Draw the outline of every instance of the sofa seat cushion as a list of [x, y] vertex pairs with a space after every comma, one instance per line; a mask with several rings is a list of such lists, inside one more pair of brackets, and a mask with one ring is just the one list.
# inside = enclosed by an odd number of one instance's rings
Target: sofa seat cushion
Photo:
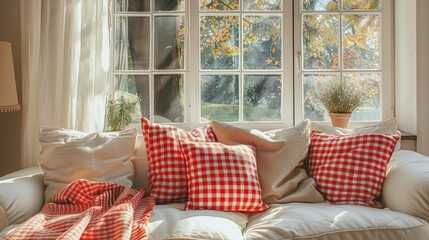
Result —
[[149, 239], [173, 239], [177, 238], [184, 239], [214, 239], [218, 240], [223, 239], [242, 239], [242, 231], [247, 223], [247, 215], [242, 213], [234, 212], [227, 212], [211, 210], [190, 210], [184, 211], [185, 203], [172, 203], [174, 204], [156, 205], [153, 211], [147, 227]]
[[270, 209], [264, 212], [255, 214], [249, 217], [249, 222], [244, 231], [244, 239], [251, 239], [348, 239], [361, 240], [374, 239], [387, 239], [391, 240], [398, 239], [427, 239], [429, 235], [429, 225], [425, 220], [386, 209], [376, 209], [363, 206], [353, 205], [332, 205], [328, 203], [290, 203], [281, 205], [275, 204], [270, 205]]

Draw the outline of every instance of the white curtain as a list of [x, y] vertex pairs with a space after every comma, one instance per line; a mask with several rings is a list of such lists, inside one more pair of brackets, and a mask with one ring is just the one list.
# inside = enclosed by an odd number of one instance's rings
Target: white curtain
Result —
[[21, 0], [22, 75], [23, 89], [22, 156], [22, 167], [35, 166], [41, 149], [38, 140], [38, 132], [41, 126], [54, 126], [90, 132], [102, 131], [104, 126], [104, 119], [106, 96], [108, 85], [110, 54], [109, 45], [109, 6], [107, 0]]

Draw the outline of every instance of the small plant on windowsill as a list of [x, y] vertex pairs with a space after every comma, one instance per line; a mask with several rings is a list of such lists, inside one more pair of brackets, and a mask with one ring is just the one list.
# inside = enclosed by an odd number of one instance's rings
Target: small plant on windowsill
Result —
[[348, 124], [351, 113], [361, 106], [367, 101], [369, 97], [367, 93], [362, 86], [357, 83], [353, 81], [346, 81], [342, 79], [339, 80], [335, 79], [327, 79], [329, 80], [322, 81], [316, 84], [316, 94], [318, 99], [322, 105], [329, 113], [333, 127], [339, 127], [346, 128]]
[[114, 99], [108, 101], [107, 112], [108, 110], [107, 117], [107, 131], [120, 131], [125, 129], [132, 121], [132, 115], [131, 115], [134, 111], [136, 103], [134, 102], [135, 103], [130, 102], [122, 96], [118, 100], [114, 100]]

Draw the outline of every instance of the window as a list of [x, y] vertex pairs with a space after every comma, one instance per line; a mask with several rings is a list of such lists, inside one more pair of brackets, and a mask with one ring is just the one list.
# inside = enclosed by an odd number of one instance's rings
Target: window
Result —
[[370, 96], [370, 100], [363, 106], [352, 114], [352, 121], [378, 121], [382, 119], [382, 114], [385, 109], [384, 117], [389, 111], [389, 101], [384, 102], [386, 106], [382, 107], [382, 95], [390, 95], [390, 82], [389, 75], [390, 63], [388, 57], [390, 39], [388, 29], [389, 24], [382, 18], [389, 16], [385, 13], [390, 6], [389, 1], [369, 0], [300, 0], [295, 9], [300, 12], [299, 17], [295, 20], [300, 24], [299, 33], [296, 34], [296, 38], [302, 45], [296, 49], [299, 69], [295, 75], [302, 83], [302, 101], [304, 118], [317, 121], [325, 121], [329, 119], [326, 112], [318, 103], [315, 94], [315, 83], [333, 78], [344, 81], [353, 81], [361, 85]]
[[322, 121], [326, 119], [326, 115], [317, 104], [312, 96], [314, 82], [329, 78], [342, 78], [349, 81], [361, 81], [374, 93], [372, 102], [352, 117], [356, 120], [371, 121], [381, 119], [383, 94], [382, 83], [385, 76], [385, 62], [382, 57], [382, 12], [385, 8], [381, 1], [371, 0], [297, 0], [293, 1], [271, 0], [202, 0], [196, 1], [174, 0], [115, 0], [113, 11], [113, 81], [112, 86], [114, 99], [123, 98], [136, 104], [135, 125], [139, 124], [142, 115], [156, 122], [167, 122], [191, 128], [211, 120], [216, 120], [239, 123], [264, 129], [292, 124], [305, 118]]
[[130, 102], [135, 103], [134, 124], [138, 125], [142, 116], [153, 119], [157, 122], [184, 122], [185, 110], [185, 100], [186, 58], [186, 5], [184, 0], [178, 1], [123, 0], [115, 0], [114, 9], [113, 59], [114, 59], [113, 79], [114, 99], [123, 98]]
[[233, 122], [281, 122], [283, 118], [282, 103], [284, 73], [282, 60], [283, 56], [283, 11], [282, 1], [278, 0], [273, 1], [232, 0], [228, 1], [200, 1], [199, 12], [199, 46], [200, 99], [201, 121], [214, 120]]

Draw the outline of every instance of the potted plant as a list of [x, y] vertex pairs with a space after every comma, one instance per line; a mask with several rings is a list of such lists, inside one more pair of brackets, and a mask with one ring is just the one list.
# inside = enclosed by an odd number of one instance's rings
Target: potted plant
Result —
[[368, 96], [365, 90], [357, 83], [353, 81], [346, 81], [342, 79], [329, 79], [324, 81], [318, 82], [316, 85], [316, 93], [319, 101], [322, 105], [328, 112], [331, 119], [332, 125], [335, 127], [347, 128], [347, 127], [351, 113], [364, 104], [367, 100]]
[[108, 109], [107, 118], [107, 131], [120, 131], [125, 129], [125, 127], [129, 125], [132, 121], [132, 117], [131, 115], [134, 111], [136, 103], [129, 102], [128, 100], [123, 97], [125, 96], [120, 96], [122, 97], [117, 100], [109, 100], [108, 102], [107, 111]]

